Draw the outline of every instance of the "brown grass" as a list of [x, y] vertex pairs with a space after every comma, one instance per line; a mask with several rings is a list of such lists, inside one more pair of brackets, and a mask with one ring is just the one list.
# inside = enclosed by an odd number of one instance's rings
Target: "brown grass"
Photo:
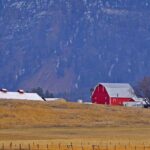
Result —
[[113, 107], [100, 105], [89, 105], [73, 103], [61, 102], [45, 102], [23, 101], [0, 101], [0, 128], [10, 128], [37, 127], [35, 128], [44, 127], [99, 127], [149, 127], [150, 125], [150, 109], [136, 108]]
[[[120, 143], [123, 147], [125, 149], [124, 145], [131, 143], [132, 147], [133, 145], [140, 146], [144, 145], [149, 146], [150, 144], [150, 109], [136, 108], [113, 107], [101, 105], [89, 105], [73, 103], [63, 102], [65, 101], [57, 102], [49, 102], [19, 101], [0, 101], [0, 149], [3, 143], [9, 146], [9, 144], [13, 141], [14, 145], [17, 144], [24, 144], [26, 145], [36, 143], [45, 146], [52, 143], [57, 147], [60, 142], [65, 146], [70, 143], [74, 143], [74, 146], [80, 147], [75, 149], [80, 150], [82, 142], [86, 148], [90, 142], [90, 148], [85, 149], [92, 149], [91, 145], [95, 144], [96, 145], [100, 144], [101, 146], [103, 145], [105, 150], [107, 149], [104, 147], [110, 143], [119, 146]], [[121, 148], [117, 150], [121, 150]]]

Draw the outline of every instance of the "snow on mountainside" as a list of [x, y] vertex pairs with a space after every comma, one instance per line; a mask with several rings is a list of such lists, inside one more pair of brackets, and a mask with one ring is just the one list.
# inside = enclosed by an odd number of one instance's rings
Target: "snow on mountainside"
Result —
[[20, 87], [26, 89], [39, 86], [49, 90], [55, 93], [74, 93], [74, 97], [83, 97], [87, 98], [89, 95], [89, 89], [94, 86], [97, 82], [130, 82], [132, 83], [145, 75], [150, 75], [150, 69], [149, 71], [150, 63], [149, 59], [150, 51], [150, 2], [147, 0], [124, 0], [126, 1], [118, 0], [113, 1], [111, 0], [56, 0], [1, 0], [0, 3], [0, 58], [0, 87], [6, 87], [10, 89], [15, 89]]

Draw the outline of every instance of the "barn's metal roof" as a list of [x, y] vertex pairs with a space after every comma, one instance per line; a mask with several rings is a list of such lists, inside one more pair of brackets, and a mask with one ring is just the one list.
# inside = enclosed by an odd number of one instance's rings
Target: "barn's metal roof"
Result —
[[99, 83], [105, 87], [110, 97], [118, 97], [133, 98], [137, 98], [137, 97], [133, 89], [130, 84], [126, 83]]
[[5, 100], [30, 100], [43, 101], [43, 99], [36, 93], [26, 93], [12, 92], [5, 92], [7, 93], [0, 91], [0, 99]]

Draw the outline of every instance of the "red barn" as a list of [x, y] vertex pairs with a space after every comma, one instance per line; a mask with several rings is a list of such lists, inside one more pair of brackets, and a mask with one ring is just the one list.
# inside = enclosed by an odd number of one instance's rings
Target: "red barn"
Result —
[[131, 88], [130, 84], [124, 83], [101, 83], [97, 85], [92, 93], [91, 97], [92, 103], [102, 104], [113, 105], [123, 105], [123, 102], [128, 102], [133, 101], [137, 98], [132, 87]]

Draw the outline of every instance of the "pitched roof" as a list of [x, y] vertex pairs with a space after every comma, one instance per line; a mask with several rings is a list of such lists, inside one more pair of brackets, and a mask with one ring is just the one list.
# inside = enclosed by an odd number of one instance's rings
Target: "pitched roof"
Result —
[[32, 100], [43, 101], [43, 99], [36, 93], [26, 93], [12, 92], [5, 92], [7, 93], [3, 92], [0, 91], [0, 99], [4, 100], [8, 100], [6, 99], [11, 100]]
[[126, 83], [99, 83], [105, 87], [110, 97], [119, 97], [132, 98], [136, 98], [136, 95], [133, 89], [130, 84]]

